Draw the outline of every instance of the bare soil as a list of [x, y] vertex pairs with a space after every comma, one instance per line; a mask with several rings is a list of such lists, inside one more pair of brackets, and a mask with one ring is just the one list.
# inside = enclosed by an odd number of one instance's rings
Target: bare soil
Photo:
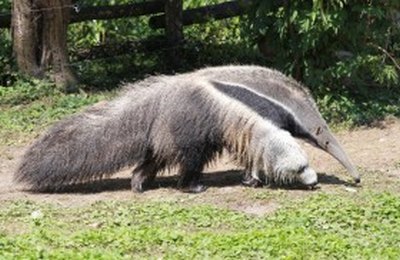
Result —
[[75, 207], [85, 205], [104, 200], [163, 201], [191, 204], [205, 204], [234, 209], [248, 214], [261, 215], [272, 212], [279, 208], [282, 199], [300, 199], [316, 193], [355, 193], [366, 190], [390, 191], [400, 193], [400, 120], [394, 119], [381, 122], [372, 128], [361, 128], [350, 131], [342, 131], [335, 134], [352, 160], [359, 169], [362, 175], [362, 184], [356, 187], [352, 185], [350, 176], [338, 162], [327, 154], [307, 144], [303, 144], [309, 156], [311, 165], [319, 174], [320, 183], [317, 189], [312, 191], [295, 188], [248, 188], [241, 185], [241, 169], [234, 165], [229, 158], [222, 158], [205, 171], [204, 182], [210, 188], [202, 194], [185, 194], [175, 189], [176, 177], [174, 172], [167, 176], [159, 176], [156, 181], [156, 187], [141, 194], [136, 194], [130, 191], [130, 170], [126, 170], [117, 174], [112, 178], [74, 186], [62, 193], [32, 193], [13, 183], [13, 173], [26, 147], [4, 146], [0, 148], [0, 201], [13, 200], [29, 200], [52, 203], [65, 207]]

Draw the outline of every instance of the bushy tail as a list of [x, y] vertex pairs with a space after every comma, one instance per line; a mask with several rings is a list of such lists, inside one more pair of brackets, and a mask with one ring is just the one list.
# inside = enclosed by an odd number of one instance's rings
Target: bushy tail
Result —
[[128, 165], [132, 165], [137, 157], [139, 146], [134, 155], [133, 148], [135, 145], [135, 138], [131, 135], [127, 139], [125, 133], [130, 132], [126, 128], [126, 124], [117, 118], [106, 118], [93, 114], [82, 113], [82, 114], [73, 116], [60, 122], [54, 126], [44, 135], [34, 142], [24, 155], [15, 175], [15, 181], [27, 184], [31, 190], [38, 191], [56, 191], [61, 189], [66, 185], [100, 178], [104, 176], [114, 173], [123, 167]]

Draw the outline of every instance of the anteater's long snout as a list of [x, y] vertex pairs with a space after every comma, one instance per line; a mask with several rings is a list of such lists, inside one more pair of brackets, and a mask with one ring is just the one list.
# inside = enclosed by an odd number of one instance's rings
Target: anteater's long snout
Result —
[[347, 170], [353, 178], [355, 183], [360, 183], [361, 177], [360, 179], [360, 175], [351, 161], [345, 152], [341, 147], [338, 142], [334, 139], [329, 142], [326, 142], [323, 147], [324, 150], [330, 154], [340, 162]]

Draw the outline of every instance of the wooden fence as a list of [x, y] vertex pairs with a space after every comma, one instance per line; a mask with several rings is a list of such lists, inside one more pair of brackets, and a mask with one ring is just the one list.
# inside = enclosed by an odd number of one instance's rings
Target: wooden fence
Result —
[[[96, 6], [88, 7], [70, 6], [71, 10], [71, 16], [70, 23], [74, 23], [92, 20], [105, 20], [130, 17], [137, 17], [146, 15], [150, 15], [149, 26], [154, 29], [165, 28], [167, 40], [171, 43], [180, 42], [183, 38], [183, 26], [199, 23], [204, 23], [209, 21], [227, 18], [245, 14], [248, 8], [251, 4], [251, 0], [244, 0], [230, 1], [219, 4], [212, 5], [191, 9], [183, 10], [182, 5], [183, 0], [158, 0], [146, 2], [122, 5], [104, 6]], [[11, 14], [4, 13], [0, 15], [0, 28], [9, 28], [11, 21]]]

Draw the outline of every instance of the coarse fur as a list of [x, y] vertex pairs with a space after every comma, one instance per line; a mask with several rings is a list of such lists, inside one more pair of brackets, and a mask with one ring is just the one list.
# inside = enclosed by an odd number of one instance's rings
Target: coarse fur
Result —
[[[241, 102], [264, 118], [266, 118], [271, 121], [277, 126], [288, 131], [294, 136], [305, 140], [328, 153], [337, 159], [348, 171], [352, 176], [356, 183], [360, 182], [360, 176], [353, 164], [339, 143], [329, 129], [328, 125], [322, 117], [308, 89], [292, 78], [284, 75], [278, 71], [258, 66], [223, 66], [219, 67], [212, 67], [199, 70], [192, 73], [195, 77], [208, 79], [223, 93]], [[246, 179], [252, 170], [248, 167]]]
[[69, 184], [78, 183], [108, 176], [125, 167], [135, 167], [132, 176], [132, 190], [141, 191], [149, 185], [158, 173], [177, 166], [181, 175], [177, 186], [185, 191], [198, 192], [204, 190], [199, 181], [204, 166], [213, 160], [226, 149], [248, 165], [256, 166], [266, 173], [268, 178], [278, 183], [284, 183], [298, 181], [307, 185], [315, 185], [317, 181], [316, 174], [308, 165], [307, 157], [290, 134], [276, 126], [239, 101], [221, 92], [211, 81], [189, 74], [153, 77], [137, 83], [127, 85], [120, 96], [112, 101], [101, 103], [57, 123], [31, 145], [23, 157], [15, 176], [15, 180], [28, 184], [31, 190], [40, 191], [56, 191]]

